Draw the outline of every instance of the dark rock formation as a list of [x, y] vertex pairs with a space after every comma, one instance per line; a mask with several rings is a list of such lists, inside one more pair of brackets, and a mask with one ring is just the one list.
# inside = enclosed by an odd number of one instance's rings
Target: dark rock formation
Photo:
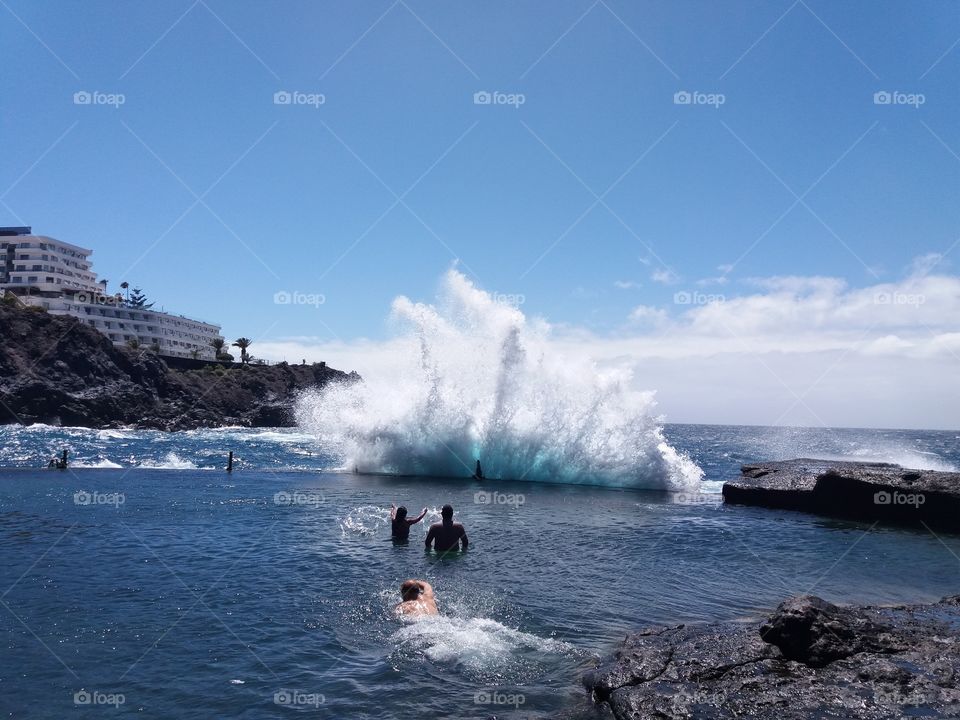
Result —
[[729, 624], [646, 628], [627, 637], [616, 653], [583, 679], [596, 702], [607, 704], [616, 720], [658, 718], [764, 718], [787, 720], [794, 718], [899, 719], [905, 716], [960, 717], [960, 636], [960, 596], [947, 598], [936, 604], [895, 607], [839, 608], [814, 596], [787, 599], [763, 624]]
[[865, 521], [922, 526], [954, 532], [960, 531], [960, 473], [925, 470], [909, 470], [893, 464], [848, 462], [798, 459], [742, 466], [740, 478], [724, 483], [723, 492], [724, 502], [795, 510]]
[[161, 357], [148, 350], [117, 347], [99, 332], [75, 319], [32, 310], [0, 305], [0, 423], [41, 423], [101, 428], [127, 426], [173, 430], [230, 425], [249, 426], [291, 426], [295, 424], [288, 411], [299, 391], [333, 382], [358, 380], [356, 373], [349, 374], [320, 365], [271, 365], [208, 364], [200, 369], [173, 369]]

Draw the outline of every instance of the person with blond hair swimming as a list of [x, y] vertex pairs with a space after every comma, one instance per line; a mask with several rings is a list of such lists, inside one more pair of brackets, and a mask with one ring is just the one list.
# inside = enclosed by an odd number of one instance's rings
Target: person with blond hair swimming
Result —
[[432, 586], [426, 580], [408, 579], [402, 583], [400, 590], [402, 600], [395, 608], [396, 614], [400, 616], [415, 617], [439, 614]]

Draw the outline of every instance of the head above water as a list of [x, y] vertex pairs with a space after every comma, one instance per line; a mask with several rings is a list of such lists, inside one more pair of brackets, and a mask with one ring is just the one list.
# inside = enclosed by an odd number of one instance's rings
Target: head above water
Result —
[[452, 521], [453, 513], [453, 508], [451, 504], [447, 504], [442, 507], [441, 516], [444, 522], [448, 522]]
[[422, 592], [422, 588], [418, 581], [412, 579], [408, 579], [402, 583], [400, 590], [403, 601], [407, 601], [416, 600]]
[[406, 518], [407, 513], [407, 509], [405, 506], [401, 506], [396, 509], [396, 519], [402, 520]]

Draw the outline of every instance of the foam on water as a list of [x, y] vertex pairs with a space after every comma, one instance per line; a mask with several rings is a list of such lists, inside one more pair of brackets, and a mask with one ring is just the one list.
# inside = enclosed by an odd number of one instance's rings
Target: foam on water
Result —
[[123, 467], [123, 466], [108, 459], [102, 459], [95, 461], [84, 461], [74, 462], [71, 466], [75, 468], [98, 469], [118, 469]]
[[461, 618], [439, 615], [404, 620], [401, 628], [394, 633], [392, 639], [401, 652], [419, 652], [433, 662], [447, 666], [455, 666], [472, 674], [502, 674], [524, 660], [534, 661], [547, 654], [576, 654], [576, 649], [568, 643], [558, 640], [544, 638], [506, 626], [496, 620], [484, 618]]
[[349, 514], [338, 520], [343, 534], [371, 535], [390, 523], [390, 510], [379, 506], [367, 505], [353, 508]]
[[327, 385], [322, 391], [304, 394], [295, 407], [298, 423], [340, 454], [347, 468], [363, 471], [439, 477], [471, 476], [478, 458], [488, 478], [633, 487], [687, 489], [695, 487], [703, 474], [693, 461], [666, 443], [651, 393], [631, 390], [631, 376], [625, 371], [602, 372], [590, 363], [555, 357], [549, 350], [550, 328], [544, 321], [530, 320], [515, 308], [496, 301], [492, 296], [474, 287], [462, 274], [452, 270], [445, 275], [439, 300], [431, 306], [400, 297], [393, 302], [393, 316], [403, 328], [393, 376], [366, 377], [363, 382]]
[[159, 469], [181, 470], [190, 469], [198, 469], [197, 465], [191, 461], [182, 458], [173, 452], [168, 452], [161, 460], [146, 459], [139, 463], [139, 466], [144, 468]]

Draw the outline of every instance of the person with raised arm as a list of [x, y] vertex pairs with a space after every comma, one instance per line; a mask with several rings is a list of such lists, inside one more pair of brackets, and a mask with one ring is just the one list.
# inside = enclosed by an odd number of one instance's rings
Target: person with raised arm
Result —
[[392, 539], [396, 540], [405, 541], [409, 539], [409, 526], [419, 523], [425, 516], [428, 508], [424, 507], [420, 515], [414, 519], [407, 519], [407, 509], [403, 506], [398, 507], [394, 504], [391, 504], [391, 513]]

